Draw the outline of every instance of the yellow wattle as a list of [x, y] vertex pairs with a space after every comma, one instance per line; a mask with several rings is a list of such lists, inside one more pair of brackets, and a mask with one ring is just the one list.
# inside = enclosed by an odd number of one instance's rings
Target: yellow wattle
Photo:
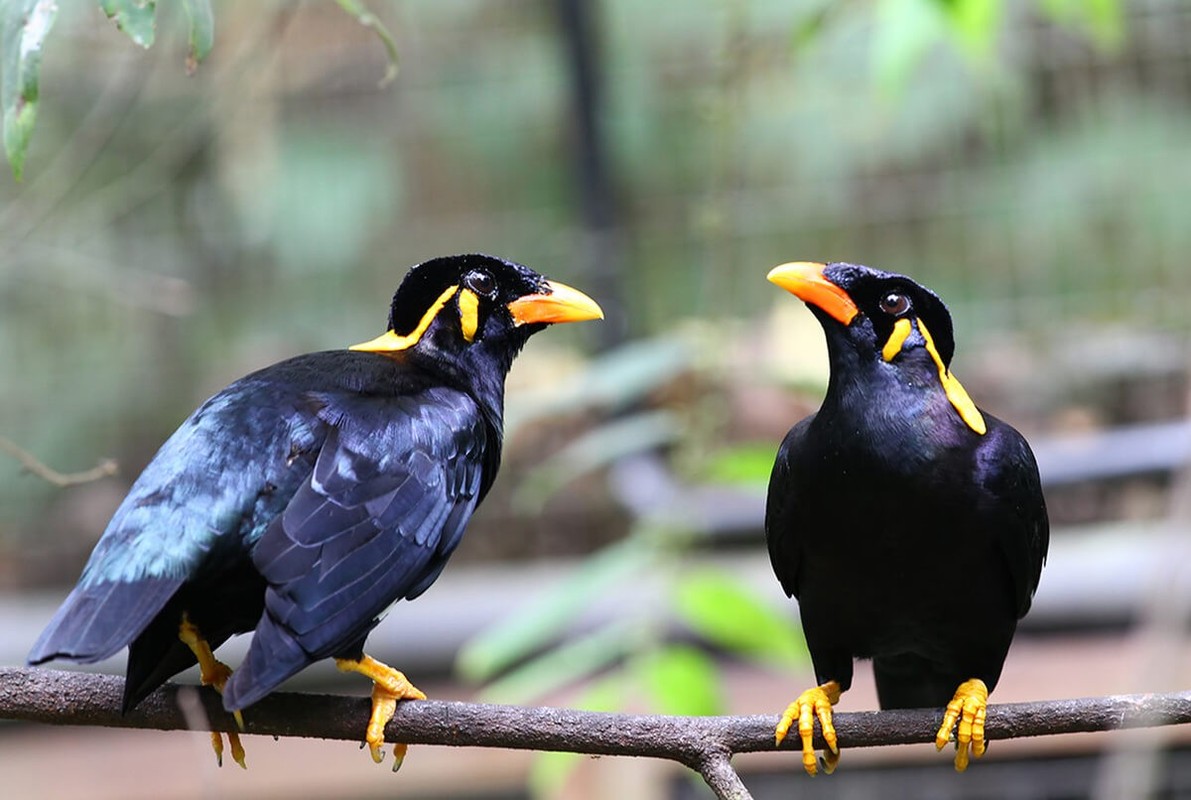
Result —
[[949, 371], [943, 361], [928, 330], [921, 319], [917, 319], [918, 327], [925, 340], [926, 348], [937, 366], [941, 383], [951, 403], [967, 426], [978, 434], [984, 435], [988, 429], [982, 415], [958, 380]]
[[882, 353], [883, 358], [886, 362], [890, 362], [900, 352], [905, 341], [909, 336], [912, 330], [912, 326], [908, 318], [901, 318], [895, 323], [889, 338], [883, 348]]
[[478, 319], [479, 297], [472, 291], [465, 288], [460, 291], [458, 301], [460, 316], [461, 331], [464, 338], [469, 343], [473, 341], [478, 325]]
[[457, 284], [449, 287], [440, 295], [423, 316], [414, 330], [407, 334], [401, 335], [391, 330], [372, 340], [351, 346], [350, 350], [381, 353], [402, 351], [415, 345], [430, 326], [436, 316], [458, 289]]

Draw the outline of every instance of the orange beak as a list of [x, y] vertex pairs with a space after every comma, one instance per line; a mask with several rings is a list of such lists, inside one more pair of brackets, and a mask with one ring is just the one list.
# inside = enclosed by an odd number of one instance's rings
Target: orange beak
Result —
[[813, 304], [844, 325], [848, 325], [859, 312], [857, 306], [844, 290], [832, 283], [824, 276], [823, 271], [826, 265], [815, 262], [789, 262], [773, 268], [767, 275], [768, 280], [793, 294], [808, 304]]
[[599, 305], [584, 293], [559, 282], [548, 281], [549, 292], [523, 296], [509, 303], [507, 307], [516, 325], [531, 323], [561, 323], [603, 319], [604, 315]]

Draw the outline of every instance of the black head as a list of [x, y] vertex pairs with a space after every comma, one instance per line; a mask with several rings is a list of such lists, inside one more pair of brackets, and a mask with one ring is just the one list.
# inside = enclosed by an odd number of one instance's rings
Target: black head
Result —
[[599, 306], [583, 293], [547, 278], [522, 265], [482, 253], [434, 258], [410, 269], [393, 298], [389, 318], [389, 330], [375, 340], [352, 347], [358, 350], [390, 354], [421, 349], [450, 354], [461, 354], [477, 345], [518, 350], [528, 337], [548, 324], [603, 318]]
[[984, 423], [979, 412], [949, 370], [955, 347], [951, 315], [936, 294], [905, 276], [848, 263], [793, 262], [773, 268], [768, 279], [805, 301], [827, 330], [829, 342], [842, 337], [863, 360], [884, 362], [892, 369], [933, 364], [943, 389], [968, 426], [980, 433], [984, 433]]

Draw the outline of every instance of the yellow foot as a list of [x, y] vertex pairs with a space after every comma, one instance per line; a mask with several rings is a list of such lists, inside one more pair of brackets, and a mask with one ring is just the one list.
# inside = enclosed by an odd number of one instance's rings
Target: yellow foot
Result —
[[[372, 709], [365, 739], [375, 763], [381, 763], [384, 756], [383, 749], [385, 728], [395, 713], [398, 701], [410, 699], [421, 700], [426, 699], [426, 695], [411, 684], [402, 673], [364, 654], [359, 660], [349, 659], [335, 659], [340, 670], [360, 673], [373, 680]], [[402, 766], [407, 749], [406, 744], [395, 744], [394, 749], [394, 772]]]
[[[211, 686], [221, 694], [232, 673], [230, 667], [215, 658], [211, 648], [196, 625], [189, 621], [188, 617], [184, 611], [179, 629], [179, 638], [191, 649], [199, 663], [201, 684]], [[229, 731], [227, 735], [232, 757], [237, 764], [246, 769], [245, 752], [237, 732]], [[220, 732], [211, 732], [211, 738], [218, 764], [222, 767], [223, 755], [223, 746]], [[242, 713], [238, 710], [232, 713], [239, 729], [244, 730]]]
[[817, 762], [813, 746], [814, 718], [818, 717], [824, 740], [828, 748], [823, 757], [823, 769], [828, 774], [833, 773], [839, 761], [839, 752], [835, 730], [832, 721], [832, 706], [840, 700], [840, 690], [838, 682], [830, 681], [820, 686], [805, 691], [785, 709], [775, 731], [775, 743], [780, 746], [796, 719], [802, 744], [803, 764], [807, 773], [812, 776], [818, 774]]
[[989, 692], [984, 682], [978, 679], [972, 679], [960, 684], [946, 708], [944, 719], [936, 737], [936, 746], [939, 751], [950, 741], [953, 728], [958, 724], [955, 735], [957, 752], [955, 758], [955, 769], [960, 772], [966, 771], [969, 761], [969, 746], [972, 757], [979, 758], [984, 754], [986, 747], [984, 735], [988, 696]]
[[[232, 731], [227, 732], [228, 742], [233, 760], [246, 770], [245, 752], [240, 740], [238, 733]], [[216, 755], [218, 766], [222, 767], [224, 749], [220, 732], [210, 732], [212, 747]]]

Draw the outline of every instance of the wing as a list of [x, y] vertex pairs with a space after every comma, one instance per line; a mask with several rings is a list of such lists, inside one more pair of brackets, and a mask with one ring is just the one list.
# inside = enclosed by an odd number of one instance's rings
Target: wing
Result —
[[359, 644], [393, 602], [418, 595], [436, 578], [455, 547], [490, 475], [486, 475], [486, 446], [491, 436], [474, 401], [462, 393], [445, 389], [430, 389], [410, 396], [387, 399], [369, 398], [340, 409], [310, 476], [262, 537], [253, 554], [254, 564], [268, 582], [266, 611], [256, 629], [248, 655], [224, 690], [225, 705], [232, 710], [248, 706], [314, 660], [344, 653]]
[[810, 425], [814, 419], [813, 415], [802, 420], [789, 431], [778, 450], [768, 489], [765, 523], [766, 538], [773, 569], [787, 595], [797, 597], [799, 593], [798, 580], [803, 544], [798, 512], [800, 499], [798, 482], [795, 477], [794, 464], [805, 442]]
[[1025, 439], [1013, 427], [987, 414], [991, 421], [986, 442], [977, 453], [977, 483], [987, 491], [978, 495], [984, 507], [978, 517], [989, 520], [1011, 575], [1018, 619], [1026, 614], [1038, 585], [1049, 542], [1049, 522], [1035, 458]]
[[294, 454], [313, 450], [322, 434], [313, 409], [304, 407], [301, 398], [260, 380], [243, 379], [215, 395], [194, 412], [164, 444], [134, 484], [97, 543], [79, 581], [32, 648], [27, 660], [35, 664], [59, 657], [89, 663], [107, 658], [136, 638], [214, 550], [230, 558], [247, 550], [241, 542], [259, 534], [258, 526], [278, 511], [310, 467]]

